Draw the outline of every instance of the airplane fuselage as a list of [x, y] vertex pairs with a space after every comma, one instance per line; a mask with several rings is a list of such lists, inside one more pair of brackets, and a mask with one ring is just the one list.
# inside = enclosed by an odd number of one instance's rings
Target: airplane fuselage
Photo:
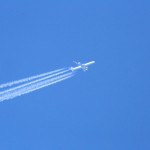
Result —
[[75, 71], [80, 69], [84, 69], [82, 70], [84, 71], [88, 70], [88, 66], [94, 64], [95, 62], [96, 61], [92, 61], [84, 64], [80, 64], [80, 65], [76, 67], [71, 67], [71, 69], [70, 67], [71, 71]]

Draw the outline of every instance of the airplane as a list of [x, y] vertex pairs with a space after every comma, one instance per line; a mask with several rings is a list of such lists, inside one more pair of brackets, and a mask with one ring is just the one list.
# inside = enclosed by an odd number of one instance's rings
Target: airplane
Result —
[[83, 64], [80, 62], [75, 62], [75, 61], [73, 62], [79, 66], [75, 67], [71, 67], [70, 69], [71, 71], [75, 71], [81, 69], [85, 72], [86, 71], [88, 70], [88, 66], [94, 64], [96, 62], [94, 61], [93, 61]]

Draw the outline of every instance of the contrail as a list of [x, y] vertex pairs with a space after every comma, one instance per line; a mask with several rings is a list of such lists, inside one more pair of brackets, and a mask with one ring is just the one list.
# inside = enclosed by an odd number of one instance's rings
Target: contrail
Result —
[[73, 74], [71, 73], [67, 73], [63, 75], [62, 75], [49, 79], [39, 82], [35, 83], [37, 84], [32, 84], [30, 85], [17, 90], [9, 92], [10, 93], [5, 93], [0, 97], [0, 101], [2, 101], [12, 99], [18, 96], [20, 96], [34, 91], [48, 86], [59, 82], [67, 79], [73, 76]]
[[49, 85], [62, 81], [69, 78], [73, 76], [73, 74], [71, 73], [67, 73], [63, 75], [62, 75], [49, 79], [45, 80], [29, 86], [23, 88], [23, 89], [16, 91], [16, 94], [23, 95], [21, 94], [29, 93], [36, 90], [40, 89]]
[[30, 81], [32, 82], [28, 82], [24, 84], [22, 84], [20, 85], [9, 89], [4, 91], [0, 92], [0, 95], [7, 92], [7, 93], [13, 91], [14, 90], [18, 90], [16, 89], [22, 88], [26, 86], [34, 84], [43, 80], [57, 76], [64, 73], [68, 72], [68, 70], [63, 70], [65, 71], [61, 71], [57, 73], [44, 77], [36, 80]]
[[63, 71], [61, 71], [59, 72], [42, 78], [34, 80], [34, 81], [26, 83], [27, 84], [23, 84], [16, 87], [11, 88], [7, 90], [0, 92], [0, 101], [2, 101], [14, 98], [14, 97], [19, 96], [24, 94], [29, 93], [36, 90], [41, 88], [64, 80], [73, 76], [73, 73], [72, 72], [68, 73], [67, 72], [71, 71], [67, 69]]
[[14, 85], [23, 83], [34, 80], [35, 79], [37, 79], [45, 76], [50, 75], [54, 73], [59, 72], [65, 69], [63, 68], [64, 69], [60, 69], [53, 71], [49, 72], [34, 76], [30, 77], [15, 81], [9, 82], [10, 83], [1, 84], [0, 87], [1, 88], [9, 87]]

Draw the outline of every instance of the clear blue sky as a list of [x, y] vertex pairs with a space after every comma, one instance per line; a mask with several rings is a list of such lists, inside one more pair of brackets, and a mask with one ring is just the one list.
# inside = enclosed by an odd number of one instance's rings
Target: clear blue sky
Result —
[[98, 0], [92, 1], [78, 0], [74, 1], [66, 0], [59, 0], [55, 1], [45, 0], [41, 1], [35, 0], [0, 0], [0, 83], [4, 83], [9, 81], [18, 79], [73, 65], [72, 60], [84, 62], [95, 60], [96, 64], [90, 67], [88, 73], [79, 72], [75, 77], [60, 83], [12, 100], [0, 103], [0, 150], [150, 150], [150, 72], [149, 68], [150, 64], [150, 14], [150, 1], [130, 0], [123, 1], [117, 0]]

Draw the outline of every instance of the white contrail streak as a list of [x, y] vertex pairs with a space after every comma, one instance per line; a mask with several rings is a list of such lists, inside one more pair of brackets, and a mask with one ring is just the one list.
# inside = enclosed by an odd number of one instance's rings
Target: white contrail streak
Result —
[[39, 82], [30, 86], [28, 86], [20, 90], [16, 91], [17, 96], [18, 95], [21, 95], [32, 92], [33, 91], [37, 90], [50, 85], [64, 80], [69, 78], [73, 76], [73, 74], [71, 73], [66, 73], [66, 74], [53, 78], [45, 80], [41, 82]]
[[0, 102], [1, 101], [12, 99], [18, 96], [20, 96], [34, 91], [50, 85], [54, 84], [69, 78], [73, 76], [71, 75], [64, 75], [66, 76], [62, 75], [63, 76], [65, 77], [57, 77], [57, 79], [51, 79], [44, 81], [40, 83], [38, 83], [34, 85], [32, 85], [28, 87], [22, 89], [8, 94], [6, 96], [4, 95], [2, 96], [4, 97], [0, 98]]
[[35, 79], [36, 79], [46, 76], [53, 74], [57, 72], [59, 72], [65, 69], [63, 68], [64, 69], [60, 69], [53, 71], [49, 72], [34, 76], [30, 77], [15, 81], [3, 84], [0, 85], [0, 88], [10, 87], [14, 85], [23, 83], [34, 80]]
[[30, 82], [26, 84], [21, 85], [2, 92], [0, 92], [0, 101], [8, 100], [24, 94], [30, 93], [31, 92], [42, 88], [59, 82], [69, 78], [73, 76], [73, 75], [72, 71], [71, 73], [65, 73], [69, 71], [70, 70], [65, 70], [67, 71], [62, 71], [58, 73], [56, 73], [53, 75], [52, 75], [38, 79], [34, 81]]
[[17, 90], [24, 87], [31, 85], [36, 83], [47, 79], [50, 78], [57, 76], [64, 73], [68, 72], [68, 70], [64, 70], [66, 71], [63, 71], [50, 75], [36, 80], [29, 82], [26, 83], [18, 86], [16, 87], [11, 88], [7, 90], [0, 92], [0, 96], [3, 94], [16, 90]]

